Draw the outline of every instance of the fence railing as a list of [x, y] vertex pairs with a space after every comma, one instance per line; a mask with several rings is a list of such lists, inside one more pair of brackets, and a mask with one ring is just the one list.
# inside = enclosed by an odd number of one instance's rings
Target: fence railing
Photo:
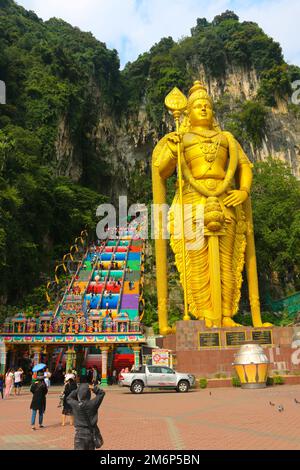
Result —
[[52, 321], [30, 322], [21, 324], [15, 323], [4, 324], [0, 329], [0, 333], [19, 334], [80, 334], [103, 333], [118, 333], [122, 334], [133, 333], [143, 333], [143, 325], [138, 321], [123, 320], [119, 319], [117, 321], [111, 320], [107, 319], [95, 320], [90, 320], [81, 322], [77, 321], [58, 321], [56, 320]]

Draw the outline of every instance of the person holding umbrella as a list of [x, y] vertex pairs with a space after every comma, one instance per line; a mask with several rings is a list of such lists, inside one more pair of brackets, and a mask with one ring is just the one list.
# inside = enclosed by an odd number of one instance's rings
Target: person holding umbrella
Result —
[[[46, 370], [47, 366], [47, 365], [43, 363], [38, 363], [40, 364], [36, 364], [32, 369], [32, 379], [35, 380], [37, 379], [38, 374], [37, 373], [41, 371]], [[43, 375], [44, 374], [40, 374], [38, 375]]]
[[[46, 406], [46, 396], [48, 392], [48, 389], [45, 383], [43, 374], [40, 374], [32, 384], [30, 390], [33, 395], [32, 400], [30, 407], [32, 411], [31, 422], [32, 430], [36, 430], [35, 425], [36, 415], [39, 410], [39, 427], [43, 429], [43, 417], [45, 412]], [[44, 364], [38, 364], [33, 368], [33, 372], [37, 372], [42, 370], [47, 366]]]

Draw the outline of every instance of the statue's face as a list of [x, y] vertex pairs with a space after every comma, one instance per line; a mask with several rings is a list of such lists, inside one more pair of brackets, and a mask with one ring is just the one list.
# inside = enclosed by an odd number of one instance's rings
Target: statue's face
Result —
[[207, 126], [211, 127], [213, 120], [213, 112], [210, 101], [206, 99], [196, 99], [192, 105], [189, 112], [189, 116], [191, 124], [195, 126]]

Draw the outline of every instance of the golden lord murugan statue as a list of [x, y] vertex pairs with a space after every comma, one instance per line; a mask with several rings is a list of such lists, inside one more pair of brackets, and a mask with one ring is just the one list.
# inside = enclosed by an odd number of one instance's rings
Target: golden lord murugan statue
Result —
[[[166, 99], [166, 104], [173, 113], [177, 123], [177, 131], [164, 136], [156, 146], [153, 153], [152, 170], [154, 204], [160, 205], [166, 203], [166, 179], [174, 174], [176, 167], [178, 176], [176, 193], [168, 216], [171, 247], [175, 255], [175, 261], [184, 290], [185, 311], [183, 320], [189, 320], [191, 315], [196, 319], [205, 320], [206, 327], [229, 327], [240, 326], [232, 319], [238, 310], [244, 265], [246, 260], [246, 267], [253, 326], [271, 326], [261, 322], [253, 227], [250, 194], [252, 179], [252, 165], [240, 145], [230, 132], [221, 131], [214, 118], [212, 101], [207, 92], [200, 82], [196, 81], [190, 91], [188, 100], [176, 87]], [[168, 326], [167, 243], [164, 233], [163, 216], [155, 217], [156, 242], [156, 263], [159, 325], [161, 334], [168, 334], [173, 330]], [[181, 206], [181, 224], [176, 223], [176, 210]], [[184, 112], [184, 116], [179, 128], [179, 116]], [[199, 217], [203, 213], [202, 224]]]

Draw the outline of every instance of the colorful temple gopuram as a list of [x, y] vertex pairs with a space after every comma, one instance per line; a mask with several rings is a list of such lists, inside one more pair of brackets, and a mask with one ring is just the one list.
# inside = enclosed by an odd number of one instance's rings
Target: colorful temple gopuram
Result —
[[29, 371], [33, 365], [42, 362], [47, 364], [54, 377], [58, 369], [62, 367], [66, 369], [86, 367], [96, 365], [101, 373], [102, 385], [107, 384], [107, 379], [113, 370], [119, 371], [122, 367], [139, 366], [141, 346], [146, 341], [141, 323], [144, 307], [143, 295], [144, 273], [144, 255], [145, 241], [139, 237], [139, 225], [130, 224], [129, 227], [107, 232], [107, 239], [98, 241], [87, 246], [67, 287], [55, 310], [43, 312], [37, 317], [29, 318], [22, 313], [6, 320], [0, 330], [0, 351], [1, 373], [5, 372], [9, 367], [15, 368], [20, 366]]

